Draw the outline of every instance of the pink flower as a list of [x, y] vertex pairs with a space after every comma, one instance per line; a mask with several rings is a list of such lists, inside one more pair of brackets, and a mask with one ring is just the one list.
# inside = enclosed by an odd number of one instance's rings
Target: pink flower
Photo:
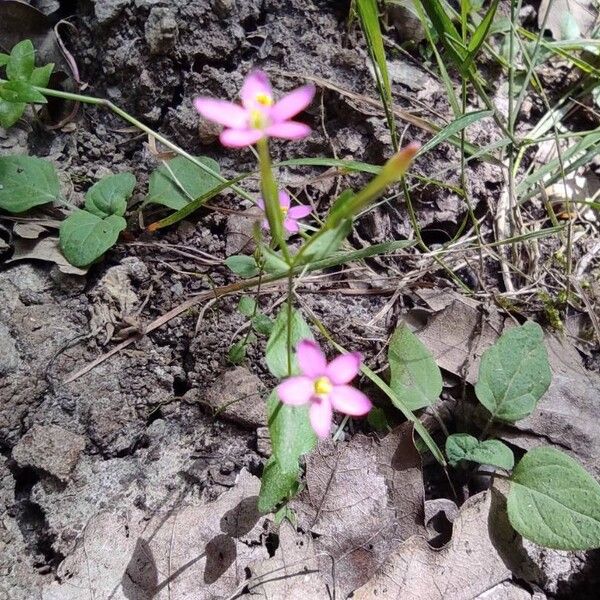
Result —
[[[279, 204], [284, 219], [283, 224], [284, 228], [290, 233], [298, 233], [299, 227], [298, 220], [309, 215], [311, 211], [311, 207], [307, 205], [298, 205], [290, 208], [291, 201], [289, 195], [283, 191], [279, 191]], [[257, 200], [257, 205], [264, 211], [265, 209], [264, 200], [261, 198]], [[267, 219], [263, 220], [263, 227], [268, 228], [269, 226]]]
[[310, 403], [309, 416], [312, 427], [320, 438], [329, 436], [334, 410], [353, 416], [363, 416], [371, 410], [372, 404], [366, 395], [348, 384], [352, 381], [359, 371], [362, 358], [360, 353], [356, 352], [340, 355], [329, 363], [317, 343], [309, 340], [302, 340], [297, 347], [296, 354], [302, 375], [287, 378], [277, 388], [278, 396], [284, 404], [295, 406]]
[[310, 126], [290, 119], [304, 110], [312, 101], [315, 91], [314, 85], [307, 85], [296, 89], [275, 102], [269, 80], [263, 71], [254, 71], [247, 76], [243, 84], [240, 94], [242, 106], [228, 101], [202, 97], [197, 98], [194, 102], [195, 107], [203, 117], [225, 126], [220, 136], [221, 143], [228, 147], [243, 147], [251, 145], [267, 136], [293, 140], [305, 137], [310, 133]]

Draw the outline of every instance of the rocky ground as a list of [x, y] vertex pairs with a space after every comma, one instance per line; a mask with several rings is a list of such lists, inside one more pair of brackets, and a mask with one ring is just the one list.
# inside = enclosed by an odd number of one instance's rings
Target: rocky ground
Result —
[[[80, 204], [85, 190], [107, 172], [132, 171], [139, 180], [130, 216], [130, 235], [84, 276], [65, 272], [63, 267], [39, 260], [7, 261], [0, 269], [0, 599], [15, 600], [232, 598], [246, 593], [269, 598], [342, 598], [357, 589], [356, 598], [575, 598], [592, 598], [600, 555], [546, 551], [515, 539], [502, 522], [487, 527], [490, 505], [497, 501], [490, 492], [470, 498], [461, 508], [428, 504], [440, 500], [427, 491], [420, 458], [408, 454], [396, 465], [391, 458], [409, 436], [404, 424], [380, 444], [363, 423], [337, 447], [326, 445], [307, 461], [307, 487], [294, 504], [300, 530], [255, 512], [261, 470], [270, 452], [263, 401], [270, 384], [259, 338], [243, 366], [230, 366], [226, 353], [245, 322], [234, 297], [193, 307], [67, 383], [93, 360], [194, 295], [235, 279], [221, 261], [247, 247], [251, 222], [239, 210], [249, 206], [230, 194], [217, 203], [230, 212], [207, 210], [154, 237], [141, 231], [137, 210], [157, 160], [147, 139], [103, 109], [81, 106], [74, 122], [51, 131], [29, 121], [0, 134], [0, 154], [27, 153], [49, 158], [59, 167], [66, 199]], [[316, 132], [300, 144], [275, 146], [276, 158], [329, 155], [379, 164], [388, 156], [390, 141], [380, 107], [367, 100], [376, 96], [361, 35], [346, 22], [350, 2], [305, 0], [92, 0], [31, 3], [74, 24], [67, 38], [88, 93], [106, 97], [192, 152], [217, 159], [224, 174], [233, 176], [254, 167], [251, 152], [229, 152], [214, 144], [218, 130], [200, 122], [190, 102], [197, 93], [234, 98], [248, 69], [258, 65], [270, 73], [277, 89], [288, 90], [309, 78], [317, 83], [318, 97], [305, 116]], [[349, 273], [306, 282], [300, 291], [303, 301], [345, 342], [369, 356], [372, 368], [386, 365], [382, 349], [401, 315], [419, 323], [448, 377], [445, 402], [449, 407], [459, 396], [457, 378], [502, 329], [497, 310], [479, 302], [464, 305], [443, 273], [431, 271], [410, 252], [389, 263], [378, 261]], [[578, 351], [568, 344], [573, 361], [566, 366], [554, 365], [556, 388], [537, 421], [512, 432], [509, 440], [525, 450], [545, 439], [570, 450], [598, 475], [598, 435], [593, 397], [600, 388], [596, 375], [584, 370]], [[423, 102], [447, 114], [443, 88], [417, 61], [398, 54], [389, 61], [398, 106], [423, 115]], [[418, 220], [428, 244], [442, 243], [456, 232], [466, 211], [460, 198], [447, 190], [430, 186], [415, 191]], [[402, 205], [389, 204], [362, 218], [351, 240], [355, 247], [409, 236], [411, 227]], [[324, 211], [335, 189], [360, 183], [361, 176], [322, 176], [323, 170], [281, 169], [282, 182]], [[500, 189], [501, 174], [482, 162], [472, 167], [469, 186], [481, 215]], [[437, 173], [458, 157], [456, 149], [440, 148], [417, 163], [417, 172]], [[397, 557], [391, 580], [405, 579], [405, 588], [391, 589], [379, 573], [390, 553]], [[272, 314], [285, 291], [275, 288], [261, 298], [262, 310]], [[472, 141], [485, 146], [498, 133], [483, 127], [470, 131]], [[402, 122], [404, 139], [427, 140], [429, 133]], [[464, 356], [459, 335], [479, 340], [473, 357]], [[422, 540], [448, 541], [454, 520], [453, 542], [437, 553]], [[359, 514], [340, 501], [346, 496], [368, 503]], [[474, 322], [492, 313], [489, 331], [473, 333]], [[501, 286], [499, 275], [491, 266], [485, 273], [486, 286]], [[456, 268], [460, 278], [475, 279], [469, 265]], [[457, 170], [443, 175], [447, 183], [458, 184]], [[560, 414], [572, 415], [566, 434]], [[334, 482], [334, 491], [321, 488], [327, 477]], [[441, 339], [459, 355], [434, 345]], [[16, 238], [10, 221], [1, 226]], [[437, 590], [422, 586], [434, 577]], [[456, 327], [458, 313], [466, 328]]]

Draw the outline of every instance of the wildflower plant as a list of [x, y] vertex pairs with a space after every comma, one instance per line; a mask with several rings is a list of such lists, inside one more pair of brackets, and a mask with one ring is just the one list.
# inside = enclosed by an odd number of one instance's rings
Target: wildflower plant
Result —
[[[263, 512], [277, 510], [300, 489], [302, 457], [333, 432], [335, 412], [347, 418], [365, 418], [374, 406], [363, 390], [366, 378], [376, 385], [402, 413], [445, 473], [474, 471], [482, 464], [495, 469], [495, 477], [508, 480], [507, 509], [512, 526], [523, 536], [550, 547], [573, 550], [600, 547], [600, 485], [572, 458], [553, 448], [535, 448], [516, 461], [512, 448], [487, 434], [530, 415], [549, 386], [551, 376], [541, 328], [531, 321], [507, 331], [483, 355], [475, 391], [484, 419], [477, 438], [472, 431], [448, 434], [443, 452], [414, 411], [434, 405], [442, 391], [442, 376], [431, 353], [404, 324], [391, 337], [388, 355], [391, 376], [388, 383], [368, 368], [359, 352], [341, 347], [313, 315], [310, 321], [338, 354], [329, 358], [297, 307], [293, 278], [304, 272], [322, 269], [406, 247], [411, 241], [389, 242], [350, 252], [339, 251], [356, 218], [391, 185], [401, 182], [420, 149], [414, 142], [399, 150], [390, 102], [391, 96], [374, 0], [355, 0], [362, 25], [368, 33], [378, 82], [396, 151], [383, 166], [369, 169], [374, 178], [358, 191], [346, 190], [334, 199], [327, 215], [316, 226], [309, 223], [312, 207], [293, 203], [288, 193], [279, 186], [272, 167], [269, 139], [293, 141], [310, 136], [310, 127], [295, 118], [310, 105], [316, 91], [308, 84], [278, 98], [264, 72], [254, 71], [247, 76], [240, 91], [240, 103], [205, 97], [195, 98], [194, 105], [201, 116], [223, 126], [219, 141], [229, 149], [256, 147], [261, 195], [254, 196], [238, 186], [245, 176], [226, 180], [212, 159], [193, 156], [106, 100], [46, 88], [53, 66], [35, 67], [35, 51], [30, 41], [19, 42], [9, 55], [0, 54], [0, 67], [5, 67], [7, 79], [0, 79], [0, 125], [10, 127], [22, 116], [28, 104], [45, 103], [46, 95], [105, 106], [179, 155], [164, 163], [152, 174], [145, 203], [159, 204], [177, 211], [147, 228], [151, 232], [177, 222], [227, 188], [259, 206], [264, 214], [263, 227], [255, 227], [257, 250], [254, 256], [231, 256], [224, 262], [243, 279], [222, 289], [216, 296], [240, 292], [275, 280], [287, 279], [287, 303], [273, 320], [259, 312], [258, 303], [243, 295], [238, 311], [251, 319], [252, 328], [230, 356], [233, 363], [244, 359], [246, 345], [258, 335], [266, 336], [265, 363], [276, 382], [266, 402], [273, 452], [264, 469], [258, 505]], [[137, 180], [127, 172], [107, 176], [88, 189], [83, 208], [74, 208], [61, 196], [59, 179], [52, 164], [36, 157], [0, 156], [0, 208], [14, 214], [53, 202], [73, 209], [60, 228], [61, 249], [72, 264], [87, 268], [110, 248], [127, 225], [125, 217]], [[465, 61], [464, 73], [471, 74], [474, 56], [492, 19], [485, 19], [467, 52], [453, 47]], [[436, 134], [435, 143], [450, 139], [475, 119], [471, 114]], [[429, 16], [444, 23], [437, 12]]]

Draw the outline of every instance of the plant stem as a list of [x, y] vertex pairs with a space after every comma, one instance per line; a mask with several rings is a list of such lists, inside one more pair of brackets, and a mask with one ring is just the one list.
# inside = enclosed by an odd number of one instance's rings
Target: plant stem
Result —
[[291, 266], [291, 260], [283, 232], [283, 217], [279, 201], [277, 184], [273, 175], [269, 150], [268, 141], [266, 137], [257, 142], [257, 147], [259, 159], [259, 167], [261, 179], [261, 187], [266, 215], [274, 242], [279, 246], [287, 263]]
[[[228, 181], [227, 179], [166, 138], [143, 123], [107, 99], [46, 88], [34, 86], [35, 89], [44, 95], [103, 107], [108, 109], [119, 116], [124, 120], [142, 131], [154, 137], [161, 143], [179, 155], [183, 156], [195, 165], [207, 173], [224, 183]], [[242, 198], [255, 202], [250, 194], [236, 185], [231, 185], [230, 188]], [[0, 79], [0, 83], [5, 83], [5, 79]]]

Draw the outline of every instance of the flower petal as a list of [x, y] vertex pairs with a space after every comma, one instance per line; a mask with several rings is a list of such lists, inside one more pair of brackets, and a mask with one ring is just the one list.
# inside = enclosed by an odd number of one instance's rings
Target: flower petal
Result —
[[238, 148], [252, 145], [265, 136], [262, 131], [255, 129], [224, 129], [220, 135], [220, 141], [225, 147]]
[[268, 76], [262, 71], [258, 70], [250, 73], [245, 79], [240, 92], [240, 95], [244, 108], [251, 110], [256, 108], [265, 109], [265, 106], [260, 104], [257, 100], [257, 96], [264, 95], [268, 97], [272, 97], [272, 90]]
[[228, 101], [202, 97], [194, 99], [194, 105], [197, 111], [205, 118], [225, 126], [239, 129], [246, 127], [248, 120], [248, 113], [243, 107]]
[[303, 376], [294, 376], [286, 379], [277, 386], [277, 392], [279, 397], [284, 404], [291, 405], [301, 405], [309, 402], [314, 392], [314, 385], [311, 378]]
[[330, 402], [337, 411], [353, 416], [361, 416], [369, 412], [372, 407], [372, 403], [366, 395], [349, 385], [335, 385], [329, 394]]
[[327, 375], [332, 382], [337, 385], [349, 383], [358, 374], [362, 360], [362, 355], [356, 351], [352, 353], [342, 354], [331, 361], [327, 367]]
[[294, 121], [286, 121], [284, 122], [276, 123], [271, 125], [266, 128], [265, 132], [268, 136], [286, 139], [294, 140], [303, 138], [309, 135], [312, 129], [306, 124]]
[[298, 233], [299, 231], [299, 226], [296, 220], [291, 218], [285, 218], [283, 224], [284, 229], [290, 233]]
[[311, 213], [312, 209], [309, 205], [297, 205], [292, 207], [288, 211], [288, 217], [295, 219], [299, 219], [303, 218], [307, 216]]
[[325, 398], [316, 398], [311, 401], [311, 405], [309, 411], [309, 417], [311, 425], [318, 437], [322, 439], [328, 437], [330, 433], [333, 414], [332, 408], [329, 400], [326, 396]]
[[264, 211], [265, 206], [263, 198], [262, 197], [257, 199], [256, 204], [260, 209]]
[[306, 85], [295, 90], [282, 97], [279, 101], [275, 103], [270, 112], [270, 116], [274, 122], [281, 122], [287, 120], [301, 112], [311, 103], [315, 93], [315, 87], [312, 85]]
[[298, 343], [296, 350], [296, 356], [302, 373], [307, 376], [313, 378], [319, 377], [325, 375], [327, 364], [326, 357], [316, 342], [306, 339]]
[[285, 191], [281, 190], [278, 197], [280, 206], [283, 208], [289, 208], [290, 206], [291, 201], [289, 196]]

